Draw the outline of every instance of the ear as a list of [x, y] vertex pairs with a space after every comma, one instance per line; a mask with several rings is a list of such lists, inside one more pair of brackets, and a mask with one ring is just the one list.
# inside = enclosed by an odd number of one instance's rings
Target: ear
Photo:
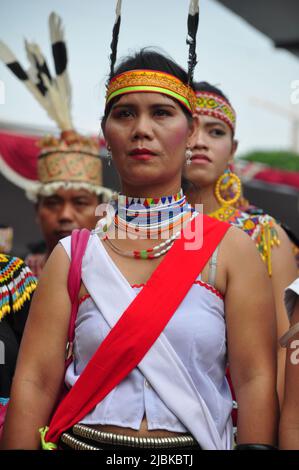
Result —
[[188, 147], [194, 147], [196, 143], [199, 129], [199, 115], [196, 113], [195, 112], [192, 116], [192, 120], [190, 121], [189, 128], [189, 132], [187, 144]]
[[234, 138], [232, 142], [231, 157], [230, 155], [229, 163], [233, 163], [234, 157], [237, 150], [238, 149], [239, 141], [235, 139]]

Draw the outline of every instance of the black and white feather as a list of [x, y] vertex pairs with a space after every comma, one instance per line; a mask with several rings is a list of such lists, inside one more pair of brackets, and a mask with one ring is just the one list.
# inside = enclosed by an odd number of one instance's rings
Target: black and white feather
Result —
[[115, 11], [116, 13], [116, 17], [113, 29], [112, 35], [112, 39], [110, 47], [111, 48], [110, 61], [110, 78], [113, 76], [114, 72], [114, 67], [116, 62], [117, 54], [117, 50], [119, 33], [121, 21], [121, 8], [122, 0], [117, 0], [116, 10]]
[[[27, 57], [30, 65], [27, 71], [25, 70], [8, 46], [2, 41], [0, 41], [0, 58], [17, 78], [22, 81], [35, 98], [46, 111], [50, 118], [54, 120], [61, 130], [68, 130], [73, 128], [71, 116], [71, 92], [67, 72], [67, 61], [66, 48], [61, 25], [61, 20], [55, 13], [51, 13], [49, 23], [56, 76], [52, 76], [45, 58], [39, 47], [36, 43], [25, 41], [25, 48]], [[62, 60], [63, 53], [56, 53], [57, 49], [64, 50], [64, 60]], [[58, 47], [55, 44], [60, 43]], [[53, 49], [53, 48], [55, 48], [55, 55]], [[63, 66], [58, 64], [63, 63]]]
[[199, 20], [199, 0], [190, 0], [188, 19], [187, 28], [188, 26], [188, 32], [186, 41], [189, 46], [188, 69], [188, 80], [190, 84], [193, 80], [194, 70], [197, 63], [196, 44], [196, 37], [198, 28]]

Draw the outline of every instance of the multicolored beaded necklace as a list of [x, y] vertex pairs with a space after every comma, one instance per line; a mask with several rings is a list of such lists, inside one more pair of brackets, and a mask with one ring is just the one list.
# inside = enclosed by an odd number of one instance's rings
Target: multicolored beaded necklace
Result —
[[115, 228], [119, 228], [125, 232], [137, 234], [141, 238], [155, 238], [166, 231], [172, 230], [181, 225], [184, 220], [190, 216], [190, 209], [187, 204], [186, 199], [181, 189], [178, 193], [172, 196], [159, 198], [135, 198], [119, 195], [117, 211], [113, 221]]
[[269, 276], [272, 276], [272, 249], [279, 246], [280, 242], [277, 230], [275, 226], [275, 220], [270, 216], [266, 214], [261, 215], [255, 214], [252, 215], [230, 206], [223, 206], [211, 213], [209, 213], [209, 216], [221, 221], [226, 221], [235, 226], [241, 229], [250, 236], [255, 243], [262, 260], [266, 263]]
[[35, 289], [38, 282], [24, 262], [18, 258], [9, 256], [9, 255], [0, 254], [0, 321], [7, 314], [13, 311], [14, 313], [21, 309], [25, 302], [29, 300], [32, 293]]
[[[158, 198], [136, 198], [119, 195], [117, 199], [116, 213], [111, 224], [103, 238], [115, 252], [124, 256], [139, 259], [154, 259], [165, 254], [172, 246], [175, 240], [180, 234], [182, 230], [186, 225], [196, 214], [193, 208], [187, 203], [186, 198], [181, 189], [177, 194], [170, 196]], [[120, 229], [126, 233], [133, 233], [140, 238], [157, 238], [158, 235], [165, 235], [176, 228], [179, 228], [176, 232], [168, 238], [152, 248], [140, 250], [122, 250], [115, 245], [111, 240], [111, 232], [115, 229]]]

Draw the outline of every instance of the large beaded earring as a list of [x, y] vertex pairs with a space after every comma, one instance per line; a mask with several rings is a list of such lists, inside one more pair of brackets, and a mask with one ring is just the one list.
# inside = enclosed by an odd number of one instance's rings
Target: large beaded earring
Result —
[[215, 186], [215, 195], [217, 200], [221, 205], [232, 206], [237, 202], [241, 195], [241, 181], [239, 177], [228, 168], [218, 179]]
[[189, 148], [187, 148], [185, 152], [186, 161], [186, 165], [190, 165], [191, 164], [191, 160], [193, 153], [191, 149]]

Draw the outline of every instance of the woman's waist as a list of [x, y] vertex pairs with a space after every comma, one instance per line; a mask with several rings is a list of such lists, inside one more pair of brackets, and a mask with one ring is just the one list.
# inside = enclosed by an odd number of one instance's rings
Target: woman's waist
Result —
[[126, 436], [139, 437], [174, 437], [187, 435], [187, 433], [185, 432], [172, 431], [165, 429], [148, 429], [148, 424], [146, 419], [144, 417], [138, 430], [127, 427], [122, 427], [117, 425], [103, 424], [88, 424], [84, 425], [99, 432], [106, 433], [110, 433], [122, 435]]

